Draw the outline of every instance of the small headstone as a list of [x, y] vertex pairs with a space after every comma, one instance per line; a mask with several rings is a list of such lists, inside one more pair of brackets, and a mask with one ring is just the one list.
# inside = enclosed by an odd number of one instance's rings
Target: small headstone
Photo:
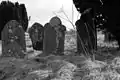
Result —
[[38, 50], [43, 50], [43, 41], [44, 33], [44, 29], [42, 25], [38, 23], [34, 23], [30, 29], [29, 28], [29, 32], [28, 30], [32, 43], [33, 49]]
[[53, 17], [50, 21], [49, 23], [45, 24], [44, 29], [44, 51], [43, 49], [44, 54], [48, 55], [52, 53], [56, 53], [58, 55], [62, 54], [64, 51], [64, 45], [65, 33], [66, 29], [64, 25], [61, 24], [61, 20], [57, 17]]
[[25, 34], [23, 33], [25, 33], [23, 29], [22, 30], [22, 26], [17, 22], [18, 21], [12, 20], [7, 23], [2, 31], [2, 36], [1, 34], [2, 38], [2, 57], [13, 57], [20, 58], [24, 58], [24, 53], [26, 50], [26, 49]]

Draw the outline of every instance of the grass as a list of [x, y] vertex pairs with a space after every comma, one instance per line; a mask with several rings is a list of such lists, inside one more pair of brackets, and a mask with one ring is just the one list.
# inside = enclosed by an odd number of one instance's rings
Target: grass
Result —
[[[119, 51], [116, 50], [117, 45], [116, 42], [110, 43], [115, 46], [108, 45], [103, 42], [103, 37], [100, 33], [98, 36], [98, 50], [96, 53], [95, 57], [96, 57], [94, 61], [91, 60], [91, 58], [87, 58], [83, 56], [76, 56], [74, 55], [77, 49], [76, 46], [76, 38], [74, 34], [72, 35], [67, 34], [66, 36], [65, 45], [65, 54], [67, 54], [63, 56], [58, 56], [52, 55], [45, 57], [34, 57], [30, 59], [22, 59], [8, 58], [4, 58], [0, 59], [0, 65], [3, 65], [1, 66], [0, 67], [0, 80], [19, 80], [17, 79], [24, 80], [32, 80], [30, 79], [37, 80], [120, 80], [120, 62]], [[68, 54], [72, 54], [71, 55], [67, 55]], [[31, 53], [33, 53], [32, 51]]]

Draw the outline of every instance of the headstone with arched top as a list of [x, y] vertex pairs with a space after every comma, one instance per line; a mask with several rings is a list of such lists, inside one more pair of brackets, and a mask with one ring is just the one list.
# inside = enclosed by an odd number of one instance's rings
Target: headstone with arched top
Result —
[[24, 56], [24, 51], [25, 53], [26, 49], [25, 34], [23, 33], [25, 33], [21, 25], [15, 20], [12, 20], [10, 21], [5, 25], [4, 30], [3, 28], [1, 35], [2, 33], [1, 37], [2, 35], [2, 57], [13, 57], [20, 58], [24, 58], [25, 54]]
[[44, 28], [41, 24], [37, 23], [34, 23], [31, 28], [30, 28], [28, 32], [29, 32], [32, 43], [33, 49], [38, 50], [43, 50], [43, 42], [44, 32]]
[[44, 49], [43, 50], [44, 54], [49, 55], [47, 54], [54, 53], [58, 55], [61, 55], [64, 51], [64, 46], [65, 32], [66, 29], [64, 25], [60, 24], [62, 23], [60, 19], [57, 17], [53, 17], [50, 21], [50, 22], [45, 24], [44, 29], [44, 42], [43, 46], [44, 44]]
[[43, 54], [48, 55], [54, 52], [56, 49], [57, 44], [56, 43], [56, 33], [54, 29], [52, 28], [54, 27], [50, 27], [52, 26], [48, 23], [46, 23], [44, 27], [44, 34], [43, 47]]

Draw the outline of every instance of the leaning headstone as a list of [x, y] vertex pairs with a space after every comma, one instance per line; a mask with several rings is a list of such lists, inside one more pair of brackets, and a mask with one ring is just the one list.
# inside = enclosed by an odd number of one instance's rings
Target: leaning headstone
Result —
[[62, 54], [64, 51], [64, 45], [65, 33], [66, 29], [64, 25], [61, 24], [61, 20], [57, 17], [53, 17], [50, 21], [49, 23], [45, 24], [44, 29], [44, 51], [43, 49], [44, 54], [49, 55], [47, 54], [54, 53], [58, 55]]
[[44, 33], [44, 29], [42, 25], [38, 23], [34, 23], [30, 29], [29, 28], [29, 32], [28, 30], [32, 43], [33, 49], [36, 50], [43, 50], [43, 41]]
[[[84, 15], [81, 15], [80, 21], [79, 19], [76, 23], [76, 26], [78, 34], [77, 43], [78, 47], [77, 45], [78, 53], [83, 53], [81, 52], [85, 53], [87, 51], [89, 53], [91, 53], [91, 51], [95, 51], [97, 48], [97, 41], [96, 32], [96, 28], [94, 27], [92, 19], [90, 15], [88, 14]], [[80, 39], [81, 37], [81, 41]]]
[[7, 23], [2, 31], [2, 36], [1, 34], [2, 38], [2, 57], [11, 57], [20, 58], [24, 58], [25, 54], [24, 56], [24, 51], [25, 53], [26, 49], [25, 34], [23, 33], [25, 33], [22, 27], [17, 21], [13, 20], [12, 20]]
[[79, 19], [81, 20], [79, 20], [76, 22], [77, 36], [77, 51], [79, 54], [84, 53], [85, 53], [85, 46], [88, 50], [88, 34], [87, 33], [85, 24], [84, 24], [83, 20]]

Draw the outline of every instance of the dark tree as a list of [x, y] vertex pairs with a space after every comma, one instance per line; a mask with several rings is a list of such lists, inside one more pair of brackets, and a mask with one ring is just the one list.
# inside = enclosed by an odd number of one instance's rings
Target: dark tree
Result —
[[[110, 32], [118, 42], [118, 43], [120, 47], [120, 0], [73, 0], [73, 4], [74, 3], [77, 10], [78, 10], [82, 15], [84, 11], [90, 8], [91, 8], [91, 12], [90, 13], [92, 16], [94, 20], [95, 27], [97, 27], [101, 29], [102, 30], [107, 31], [105, 32]], [[84, 19], [88, 21], [88, 20], [84, 18]]]
[[[0, 33], [2, 31], [6, 23], [11, 20], [15, 20], [19, 22], [22, 26], [25, 32], [27, 30], [28, 24], [28, 18], [26, 8], [24, 4], [19, 4], [18, 2], [14, 3], [13, 3], [9, 1], [2, 1], [0, 4]], [[0, 40], [1, 38], [1, 33], [0, 35]]]

